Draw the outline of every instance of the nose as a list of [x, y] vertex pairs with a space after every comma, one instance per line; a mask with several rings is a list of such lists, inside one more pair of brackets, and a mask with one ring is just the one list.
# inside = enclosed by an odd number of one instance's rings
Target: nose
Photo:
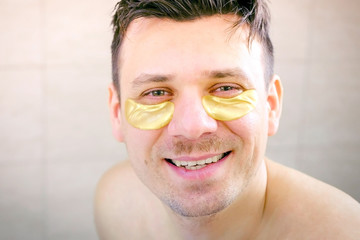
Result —
[[202, 105], [201, 97], [196, 97], [192, 96], [185, 96], [175, 102], [175, 108], [174, 112], [173, 117], [168, 126], [168, 131], [170, 135], [175, 136], [181, 136], [186, 138], [190, 140], [195, 140], [208, 133], [212, 133], [216, 131], [218, 126], [217, 121], [209, 116], [205, 111]]

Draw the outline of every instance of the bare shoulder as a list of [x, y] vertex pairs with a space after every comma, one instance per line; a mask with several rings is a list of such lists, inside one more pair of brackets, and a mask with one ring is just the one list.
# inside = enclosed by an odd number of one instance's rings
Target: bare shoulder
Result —
[[281, 230], [276, 234], [293, 239], [299, 239], [295, 236], [301, 237], [301, 239], [360, 239], [360, 204], [348, 195], [341, 191], [329, 185], [295, 170], [270, 161], [267, 161], [268, 169], [268, 190], [267, 199], [268, 197], [269, 221], [273, 224], [281, 224]]
[[[134, 228], [134, 226], [129, 226], [133, 221], [126, 223], [126, 219], [129, 219], [134, 213], [137, 210], [132, 208], [132, 204], [130, 199], [133, 199], [137, 193], [136, 186], [138, 184], [129, 162], [125, 161], [117, 164], [104, 173], [97, 186], [95, 197], [95, 220], [98, 233], [101, 239], [115, 239], [116, 237], [120, 237], [118, 231], [123, 232], [127, 228]], [[130, 191], [133, 187], [136, 191]], [[127, 210], [126, 206], [130, 206]]]
[[153, 221], [163, 210], [160, 202], [143, 184], [137, 177], [128, 161], [124, 161], [114, 166], [105, 173], [100, 180], [97, 187], [95, 197], [95, 220], [97, 229], [100, 239], [133, 239], [150, 238], [151, 231], [147, 232], [146, 229], [151, 229], [151, 223], [157, 221]]

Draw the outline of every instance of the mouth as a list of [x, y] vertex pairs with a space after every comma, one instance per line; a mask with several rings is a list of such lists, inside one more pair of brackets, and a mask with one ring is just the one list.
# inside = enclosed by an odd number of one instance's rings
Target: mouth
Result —
[[197, 170], [205, 167], [213, 163], [215, 163], [221, 160], [227, 156], [232, 152], [230, 151], [223, 153], [209, 158], [195, 161], [181, 161], [165, 158], [166, 161], [171, 164], [177, 167], [182, 168], [189, 170]]

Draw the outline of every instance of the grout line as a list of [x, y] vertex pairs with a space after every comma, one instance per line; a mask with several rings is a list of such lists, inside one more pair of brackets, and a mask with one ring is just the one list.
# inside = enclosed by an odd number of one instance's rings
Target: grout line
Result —
[[41, 71], [42, 83], [42, 122], [43, 132], [42, 141], [43, 139], [42, 146], [42, 177], [43, 199], [43, 222], [42, 237], [44, 240], [47, 239], [48, 233], [48, 212], [47, 181], [47, 136], [48, 131], [47, 112], [48, 108], [47, 101], [47, 60], [46, 49], [47, 43], [46, 20], [47, 22], [46, 15], [46, 0], [39, 0], [40, 15], [40, 21], [41, 35], [42, 33], [41, 40], [41, 53], [43, 62]]
[[304, 151], [305, 147], [303, 143], [306, 131], [306, 116], [307, 116], [306, 112], [308, 108], [309, 103], [309, 99], [306, 94], [307, 92], [306, 90], [310, 84], [310, 80], [312, 64], [313, 60], [312, 56], [313, 50], [313, 30], [312, 26], [313, 14], [314, 8], [316, 8], [316, 3], [309, 3], [308, 8], [307, 25], [308, 36], [307, 39], [307, 52], [306, 57], [303, 64], [305, 65], [303, 84], [301, 89], [301, 93], [302, 99], [304, 99], [303, 103], [300, 108], [300, 116], [298, 132], [297, 143], [295, 165], [294, 167], [299, 170], [301, 170], [301, 162], [303, 162], [304, 155]]

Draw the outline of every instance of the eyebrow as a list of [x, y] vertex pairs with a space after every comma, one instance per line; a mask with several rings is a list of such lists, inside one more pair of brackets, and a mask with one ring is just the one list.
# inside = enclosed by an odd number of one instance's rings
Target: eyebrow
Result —
[[[215, 70], [203, 71], [201, 75], [206, 78], [218, 79], [227, 78], [233, 78], [245, 80], [248, 84], [249, 78], [247, 73], [241, 69], [239, 68], [229, 68], [231, 69]], [[169, 75], [153, 74], [142, 73], [133, 80], [132, 84], [133, 88], [137, 88], [145, 84], [154, 83], [160, 83], [172, 81], [175, 77], [173, 75]]]
[[208, 71], [204, 71], [203, 74], [205, 77], [218, 79], [225, 78], [234, 78], [246, 80], [248, 83], [249, 81], [249, 77], [247, 73], [241, 69], [239, 68], [230, 68], [232, 69], [216, 70]]
[[141, 86], [145, 84], [152, 83], [159, 83], [171, 81], [173, 78], [173, 76], [171, 75], [166, 75], [150, 74], [146, 74], [144, 73], [136, 77], [132, 83], [133, 87], [136, 88]]

